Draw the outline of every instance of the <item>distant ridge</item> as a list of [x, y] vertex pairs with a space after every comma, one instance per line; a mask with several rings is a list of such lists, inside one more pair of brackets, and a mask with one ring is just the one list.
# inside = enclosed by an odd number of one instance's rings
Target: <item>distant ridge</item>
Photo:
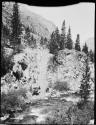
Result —
[[[19, 3], [20, 13], [21, 18], [21, 22], [25, 25], [23, 26], [29, 26], [33, 33], [38, 36], [41, 36], [49, 38], [51, 33], [55, 30], [56, 26], [50, 21], [46, 19], [41, 16], [40, 16], [37, 14], [33, 13], [31, 9], [30, 10], [31, 6]], [[10, 18], [12, 14], [12, 12], [13, 2], [3, 2], [2, 7], [2, 19], [3, 23], [9, 25], [10, 28], [10, 22], [11, 18]]]
[[88, 38], [85, 42], [87, 43], [89, 50], [92, 49], [94, 52], [95, 48], [95, 44], [94, 37], [92, 37]]

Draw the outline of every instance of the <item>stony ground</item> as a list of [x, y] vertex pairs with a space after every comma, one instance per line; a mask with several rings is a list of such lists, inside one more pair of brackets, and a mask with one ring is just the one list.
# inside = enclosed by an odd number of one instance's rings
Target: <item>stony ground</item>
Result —
[[58, 108], [60, 108], [60, 105], [63, 105], [63, 112], [66, 112], [69, 108], [70, 107], [74, 104], [76, 104], [77, 101], [78, 103], [79, 98], [78, 96], [72, 95], [65, 95], [63, 94], [59, 97], [47, 97], [44, 99], [34, 99], [34, 103], [29, 104], [28, 108], [23, 112], [21, 113], [15, 113], [15, 117], [13, 118], [9, 118], [11, 119], [5, 120], [7, 121], [3, 123], [8, 124], [12, 124], [10, 123], [15, 124], [39, 124], [39, 123], [41, 124], [46, 123], [46, 118], [50, 117], [52, 114], [52, 112]]
[[[65, 108], [65, 111], [73, 104], [71, 100], [73, 100], [71, 96], [70, 100], [66, 101], [66, 100], [68, 97], [60, 96], [62, 97], [50, 97], [43, 99], [38, 100], [40, 99], [38, 99], [34, 100], [34, 103], [30, 104], [29, 108], [25, 111], [21, 113], [17, 113], [15, 114], [15, 118], [11, 118], [5, 121], [7, 122], [4, 123], [8, 124], [12, 124], [10, 123], [14, 124], [18, 124], [16, 123], [23, 124], [29, 124], [40, 123], [44, 123], [47, 117], [51, 115], [49, 114], [51, 114], [53, 110], [55, 110], [57, 106], [60, 106], [60, 104], [63, 104]], [[74, 102], [77, 100], [75, 96], [75, 98], [73, 97], [74, 98]]]

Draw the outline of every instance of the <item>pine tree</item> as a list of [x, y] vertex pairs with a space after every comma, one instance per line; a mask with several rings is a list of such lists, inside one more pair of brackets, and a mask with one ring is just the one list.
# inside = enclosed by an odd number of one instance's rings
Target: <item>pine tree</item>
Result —
[[30, 30], [29, 26], [25, 28], [25, 33], [24, 40], [26, 45], [31, 47], [34, 48], [36, 47], [36, 40], [31, 33], [31, 28]]
[[62, 29], [60, 30], [62, 30], [61, 35], [60, 48], [61, 50], [65, 48], [66, 40], [66, 33], [65, 29], [66, 31], [65, 23], [65, 19], [62, 25]]
[[47, 48], [48, 44], [48, 41], [46, 37], [44, 39], [44, 44]]
[[92, 48], [89, 52], [89, 54], [88, 54], [91, 62], [94, 62], [94, 54], [92, 50]]
[[80, 94], [81, 100], [84, 104], [85, 103], [87, 102], [90, 95], [90, 67], [88, 65], [88, 55], [85, 61], [85, 72], [83, 73], [83, 77], [81, 83], [79, 94]]
[[73, 43], [71, 37], [71, 30], [69, 26], [67, 37], [66, 48], [71, 49], [73, 48]]
[[55, 40], [55, 32], [53, 31], [51, 35], [51, 40], [50, 38], [49, 47], [50, 53], [54, 54], [55, 53], [57, 52], [58, 48], [58, 46]]
[[80, 37], [78, 33], [77, 36], [75, 46], [75, 50], [80, 51], [81, 51], [80, 44]]
[[29, 26], [25, 28], [25, 37], [26, 43], [27, 45], [31, 45], [32, 42], [31, 41], [30, 29]]
[[32, 48], [36, 48], [36, 40], [33, 36], [32, 34], [31, 38], [31, 42]]
[[88, 47], [85, 41], [85, 44], [82, 49], [82, 51], [86, 54], [88, 54]]
[[6, 24], [5, 26], [2, 21], [1, 28], [1, 44], [4, 44], [4, 47], [7, 43], [8, 45], [8, 41], [10, 37], [10, 32]]
[[58, 47], [57, 47], [59, 51], [60, 47], [60, 36], [58, 26], [55, 31], [55, 41]]
[[40, 43], [41, 46], [44, 45], [44, 38], [42, 37], [41, 36]]
[[7, 23], [5, 26], [2, 21], [1, 28], [2, 32], [0, 33], [2, 33], [2, 37], [6, 37], [8, 39], [10, 35], [10, 32], [7, 26]]
[[58, 26], [55, 31], [52, 32], [51, 37], [49, 44], [49, 47], [50, 53], [55, 54], [60, 50], [60, 36], [58, 28]]
[[44, 44], [47, 44], [47, 38], [45, 36], [44, 40]]
[[22, 28], [21, 27], [22, 25], [20, 19], [19, 8], [17, 3], [14, 3], [13, 6], [13, 13], [11, 23], [11, 27], [12, 31], [11, 36], [11, 43], [12, 43], [14, 47], [18, 46], [22, 43], [21, 42], [20, 36], [22, 32]]

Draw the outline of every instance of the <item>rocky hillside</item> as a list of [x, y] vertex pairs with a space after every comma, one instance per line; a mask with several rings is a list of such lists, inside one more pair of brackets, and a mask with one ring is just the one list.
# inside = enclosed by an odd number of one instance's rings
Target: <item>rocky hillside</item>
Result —
[[[14, 73], [18, 72], [22, 75], [19, 82], [18, 81], [14, 83], [17, 87], [19, 83], [20, 84], [25, 84], [27, 88], [30, 88], [31, 85], [33, 89], [35, 85], [35, 87], [40, 87], [40, 93], [44, 95], [45, 95], [47, 87], [48, 88], [52, 88], [57, 84], [55, 83], [60, 82], [64, 84], [67, 83], [68, 88], [72, 91], [74, 92], [78, 91], [81, 81], [83, 72], [84, 72], [85, 68], [85, 62], [86, 56], [85, 54], [81, 52], [77, 52], [74, 50], [69, 50], [67, 49], [59, 51], [58, 55], [56, 60], [54, 60], [54, 55], [50, 54], [48, 50], [46, 49], [39, 48], [35, 49], [26, 48], [22, 53], [14, 55], [13, 61], [14, 63], [13, 69], [11, 73], [12, 74], [14, 75], [13, 71]], [[94, 88], [94, 67], [93, 63], [90, 63], [91, 75], [91, 82], [93, 86], [92, 88]], [[4, 80], [6, 77], [7, 76], [4, 76]], [[8, 79], [12, 79], [11, 80], [13, 79], [9, 77]], [[22, 82], [25, 81], [24, 83]], [[5, 85], [7, 85], [6, 83]], [[13, 85], [13, 82], [12, 83]], [[3, 83], [2, 84], [3, 86]]]
[[[52, 33], [53, 30], [55, 30], [56, 26], [51, 22], [40, 16], [34, 13], [29, 9], [32, 7], [24, 4], [19, 3], [20, 15], [22, 24], [24, 24], [24, 26], [29, 26], [33, 34], [38, 35], [36, 36], [41, 36], [49, 38], [51, 33]], [[3, 2], [2, 5], [2, 19], [3, 23], [8, 25], [10, 28], [10, 23], [12, 12], [13, 2]]]
[[[50, 69], [54, 69], [56, 70], [52, 72], [52, 70], [49, 70], [49, 71], [51, 82], [56, 83], [57, 81], [65, 83], [66, 81], [72, 91], [78, 91], [79, 87], [81, 82], [80, 82], [82, 78], [82, 75], [85, 70], [85, 63], [86, 55], [82, 52], [78, 52], [74, 50], [70, 50], [66, 49], [64, 50], [59, 51], [57, 59], [58, 63], [54, 68], [51, 64], [50, 67]], [[90, 70], [91, 68], [92, 76], [91, 76], [94, 80], [94, 64], [91, 63], [90, 66]]]
[[[11, 89], [8, 84], [9, 82], [6, 82], [6, 78], [8, 78], [10, 82], [10, 83], [12, 86], [10, 87], [14, 88], [14, 85], [18, 87], [23, 84], [28, 88], [30, 88], [31, 85], [33, 89], [35, 85], [35, 87], [40, 87], [41, 93], [42, 94], [43, 92], [43, 95], [45, 91], [48, 86], [48, 83], [46, 79], [48, 64], [47, 64], [51, 55], [48, 51], [48, 50], [39, 49], [37, 48], [38, 49], [33, 49], [33, 50], [29, 48], [26, 48], [26, 49], [22, 51], [24, 52], [14, 55], [13, 59], [12, 57], [12, 62], [14, 62], [14, 63], [11, 73], [6, 74], [2, 79], [1, 82], [2, 80], [2, 90], [3, 92], [3, 87], [6, 88], [3, 86], [7, 86], [9, 88], [5, 90], [6, 92], [10, 90], [8, 89], [12, 90]], [[14, 77], [15, 79], [17, 82], [14, 82]], [[17, 71], [17, 76], [16, 74]], [[15, 72], [15, 76], [14, 74]], [[18, 80], [19, 78], [19, 82]]]

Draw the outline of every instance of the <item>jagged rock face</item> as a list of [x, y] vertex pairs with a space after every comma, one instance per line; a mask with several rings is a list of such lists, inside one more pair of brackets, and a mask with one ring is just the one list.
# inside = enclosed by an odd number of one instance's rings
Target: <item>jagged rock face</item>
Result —
[[[29, 9], [32, 7], [24, 4], [20, 4], [19, 2], [20, 15], [22, 24], [24, 24], [25, 28], [27, 26], [29, 26], [31, 30], [33, 33], [34, 34], [38, 36], [41, 36], [49, 38], [51, 33], [53, 32], [51, 31], [54, 31], [56, 27], [53, 23], [38, 15], [34, 13]], [[2, 21], [5, 25], [7, 22], [7, 24], [10, 28], [10, 23], [12, 12], [12, 10], [13, 2], [3, 2], [2, 5]]]
[[73, 49], [73, 51], [67, 50], [62, 52], [61, 50], [59, 53], [58, 58], [62, 63], [62, 65], [58, 67], [58, 70], [60, 73], [58, 77], [58, 79], [60, 79], [64, 81], [66, 81], [70, 84], [70, 88], [75, 91], [76, 90], [77, 90], [80, 84], [80, 81], [82, 77], [82, 73], [84, 72], [85, 67], [84, 62], [86, 57], [87, 56], [79, 52], [76, 53]]
[[[28, 84], [32, 85], [33, 88], [40, 87], [41, 94], [40, 92], [40, 94], [44, 95], [45, 92], [48, 86], [47, 75], [48, 62], [51, 56], [52, 56], [46, 48], [45, 50], [41, 48], [42, 49], [33, 49], [33, 50], [29, 48], [26, 48], [22, 53], [14, 55], [13, 62], [15, 63], [13, 67], [13, 72], [19, 72], [23, 74], [23, 76], [22, 74], [23, 78], [25, 78]], [[23, 67], [22, 69], [22, 64], [25, 65], [26, 65], [26, 66], [25, 70]]]

